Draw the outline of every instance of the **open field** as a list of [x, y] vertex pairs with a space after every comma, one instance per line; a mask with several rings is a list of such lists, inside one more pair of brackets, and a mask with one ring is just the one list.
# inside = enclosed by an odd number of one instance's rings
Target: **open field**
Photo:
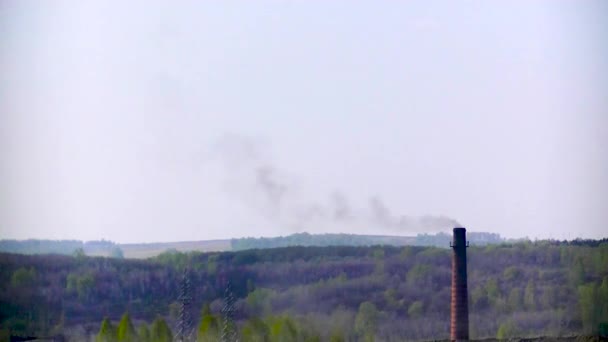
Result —
[[223, 240], [212, 240], [192, 241], [157, 243], [125, 244], [119, 244], [119, 246], [122, 250], [125, 258], [144, 258], [153, 257], [169, 250], [173, 250], [181, 252], [212, 252], [227, 251], [231, 250], [231, 242], [228, 238]]

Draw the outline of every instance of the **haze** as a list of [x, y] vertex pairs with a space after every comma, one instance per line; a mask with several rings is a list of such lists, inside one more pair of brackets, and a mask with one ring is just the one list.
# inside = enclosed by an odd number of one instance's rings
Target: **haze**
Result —
[[109, 2], [103, 1], [41, 2], [3, 1], [0, 7], [0, 238], [107, 239], [119, 242], [179, 241], [252, 236], [275, 236], [304, 231], [407, 235], [445, 230], [458, 223], [474, 231], [497, 232], [506, 237], [557, 238], [606, 238], [608, 215], [608, 158], [606, 152], [608, 121], [608, 7], [605, 2], [576, 1], [452, 2], [277, 2]]

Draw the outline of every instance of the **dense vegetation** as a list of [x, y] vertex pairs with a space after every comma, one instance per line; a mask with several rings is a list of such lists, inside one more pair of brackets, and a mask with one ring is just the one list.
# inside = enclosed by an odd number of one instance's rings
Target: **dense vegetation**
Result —
[[[217, 240], [158, 243], [120, 244], [105, 240], [84, 242], [77, 240], [0, 240], [0, 252], [27, 254], [60, 254], [71, 255], [77, 250], [83, 250], [87, 256], [107, 256], [120, 257], [124, 250], [140, 257], [141, 255], [154, 256], [168, 250], [195, 251], [241, 250], [259, 248], [272, 248], [294, 246], [361, 246], [384, 245], [400, 246], [411, 245], [447, 247], [452, 236], [446, 233], [430, 234], [420, 234], [416, 236], [390, 236], [343, 234], [320, 234], [298, 233], [293, 235], [267, 238], [239, 238], [228, 240]], [[481, 232], [469, 232], [469, 238], [470, 242], [477, 245], [494, 244], [505, 242], [498, 234]]]
[[[144, 323], [155, 321], [155, 330], [166, 321], [167, 334], [174, 330], [179, 311], [179, 290], [184, 268], [189, 266], [193, 300], [191, 312], [200, 338], [218, 333], [224, 291], [228, 282], [236, 299], [234, 314], [241, 340], [367, 340], [440, 339], [449, 337], [449, 319], [451, 250], [445, 248], [378, 246], [364, 247], [341, 246], [337, 247], [293, 247], [214, 253], [164, 253], [148, 261], [84, 256], [0, 254], [0, 328], [21, 335], [50, 335], [62, 333], [99, 335], [102, 330], [113, 331], [128, 311], [128, 330], [151, 331]], [[608, 316], [608, 240], [564, 243], [546, 241], [470, 247], [468, 251], [470, 312], [471, 334], [473, 338], [594, 333], [607, 328]]]
[[[317, 234], [299, 233], [286, 236], [267, 238], [240, 238], [231, 240], [232, 250], [241, 250], [259, 248], [272, 248], [294, 246], [367, 246], [380, 245], [403, 246], [409, 245], [422, 246], [448, 247], [451, 240], [452, 235], [446, 233], [428, 234], [419, 234], [414, 237], [400, 236], [384, 236], [345, 234]], [[506, 241], [499, 236], [499, 234], [483, 232], [469, 232], [468, 237], [470, 243], [475, 245], [498, 244]]]
[[231, 240], [231, 244], [232, 250], [238, 251], [239, 250], [283, 247], [296, 246], [360, 246], [383, 245], [394, 245], [398, 246], [411, 245], [415, 242], [415, 237], [385, 236], [362, 235], [350, 234], [320, 234], [298, 233], [293, 235], [265, 238], [254, 238], [250, 237], [246, 238], [236, 238]]

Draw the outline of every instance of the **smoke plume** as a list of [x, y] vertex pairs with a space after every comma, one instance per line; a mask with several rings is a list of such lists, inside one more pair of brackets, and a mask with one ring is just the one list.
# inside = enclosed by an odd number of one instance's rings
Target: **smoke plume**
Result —
[[428, 215], [417, 217], [396, 214], [377, 196], [370, 197], [366, 205], [357, 207], [352, 200], [341, 190], [328, 191], [327, 195], [317, 199], [311, 198], [299, 191], [297, 180], [292, 178], [272, 161], [267, 148], [261, 141], [238, 135], [224, 135], [214, 146], [212, 151], [213, 159], [220, 164], [226, 190], [234, 197], [277, 224], [296, 231], [309, 230], [315, 227], [327, 227], [338, 231], [349, 232], [349, 227], [362, 227], [398, 233], [419, 233], [445, 231], [460, 225], [456, 220], [443, 216]]

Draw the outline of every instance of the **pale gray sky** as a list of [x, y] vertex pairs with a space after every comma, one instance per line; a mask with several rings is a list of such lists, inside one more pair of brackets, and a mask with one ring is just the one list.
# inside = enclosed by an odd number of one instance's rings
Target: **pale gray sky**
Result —
[[297, 231], [408, 234], [450, 228], [453, 219], [473, 231], [497, 232], [507, 237], [600, 238], [608, 235], [608, 3], [604, 1], [385, 1], [133, 2], [111, 1], [1, 1], [0, 6], [0, 238], [109, 239], [120, 242], [170, 241], [289, 234]]

